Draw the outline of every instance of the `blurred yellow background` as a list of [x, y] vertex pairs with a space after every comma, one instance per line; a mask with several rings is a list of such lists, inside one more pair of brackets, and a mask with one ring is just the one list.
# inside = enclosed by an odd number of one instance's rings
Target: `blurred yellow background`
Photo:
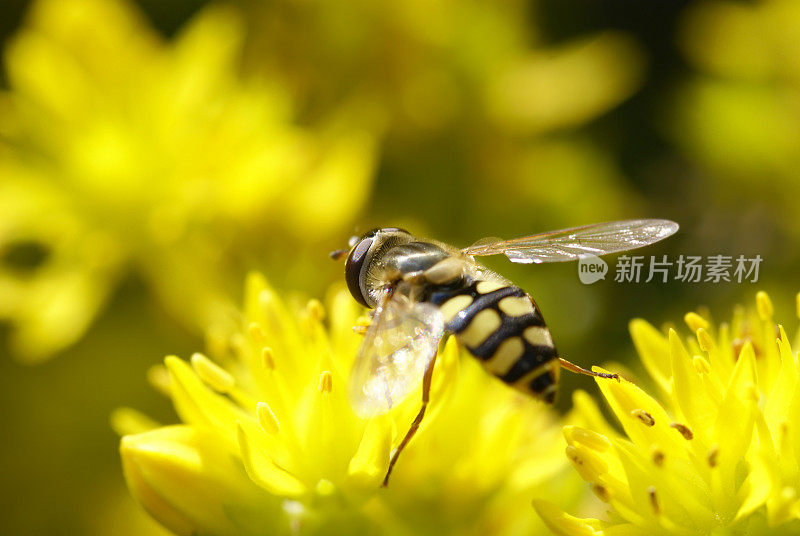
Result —
[[[798, 287], [800, 224], [800, 6], [795, 2], [568, 0], [481, 2], [475, 0], [421, 1], [243, 0], [226, 2], [131, 0], [6, 0], [0, 9], [3, 62], [0, 96], [0, 426], [1, 534], [137, 534], [158, 532], [126, 495], [109, 414], [119, 406], [134, 406], [163, 422], [175, 421], [171, 408], [146, 382], [147, 369], [169, 353], [185, 357], [202, 346], [203, 329], [240, 302], [245, 272], [257, 269], [281, 290], [317, 298], [343, 274], [326, 253], [345, 245], [349, 235], [376, 226], [402, 226], [418, 234], [464, 246], [484, 236], [513, 236], [607, 220], [643, 217], [669, 218], [682, 224], [679, 234], [642, 255], [762, 255], [759, 283], [617, 283], [610, 277], [589, 287], [580, 283], [574, 265], [519, 266], [494, 258], [486, 262], [533, 294], [546, 317], [562, 354], [580, 365], [633, 359], [626, 323], [637, 316], [659, 325], [701, 304], [721, 313], [765, 288], [788, 319]], [[567, 377], [564, 392], [593, 386], [582, 378]], [[562, 394], [558, 408], [568, 409], [570, 397]]]

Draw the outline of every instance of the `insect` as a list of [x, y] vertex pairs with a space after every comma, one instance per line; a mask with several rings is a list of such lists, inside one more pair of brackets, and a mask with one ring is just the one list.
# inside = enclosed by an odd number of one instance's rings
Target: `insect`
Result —
[[669, 220], [639, 219], [596, 224], [548, 232], [511, 240], [483, 239], [470, 247], [459, 249], [440, 242], [419, 238], [400, 228], [375, 229], [350, 240], [350, 248], [330, 253], [334, 260], [346, 256], [345, 277], [350, 292], [359, 303], [375, 311], [352, 369], [348, 394], [354, 409], [363, 418], [387, 412], [422, 382], [422, 406], [408, 432], [394, 452], [383, 482], [386, 486], [397, 459], [422, 422], [429, 399], [433, 369], [439, 343], [446, 334], [452, 334], [492, 374], [515, 389], [549, 403], [555, 400], [560, 369], [595, 376], [618, 378], [616, 374], [595, 373], [577, 366], [559, 357], [550, 332], [533, 298], [508, 280], [478, 263], [474, 257], [504, 254], [513, 262], [533, 264], [576, 260], [585, 255], [602, 255], [642, 247], [666, 238], [678, 230], [678, 224]]

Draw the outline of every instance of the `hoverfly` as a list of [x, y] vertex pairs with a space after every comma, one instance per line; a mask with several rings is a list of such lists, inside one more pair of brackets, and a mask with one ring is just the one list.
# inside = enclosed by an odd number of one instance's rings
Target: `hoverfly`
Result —
[[387, 483], [397, 459], [420, 425], [429, 399], [432, 374], [439, 343], [446, 334], [452, 334], [491, 373], [510, 386], [547, 403], [554, 402], [561, 367], [582, 374], [613, 378], [618, 375], [591, 372], [560, 358], [538, 306], [530, 295], [503, 277], [479, 264], [474, 257], [504, 254], [514, 263], [532, 264], [578, 260], [585, 255], [599, 256], [642, 247], [666, 238], [678, 230], [678, 224], [669, 220], [639, 219], [596, 224], [548, 232], [511, 240], [483, 239], [470, 247], [459, 249], [440, 242], [419, 238], [400, 228], [375, 229], [350, 240], [350, 249], [331, 252], [331, 258], [338, 259], [347, 254], [345, 277], [350, 292], [359, 303], [375, 311], [354, 365], [350, 379], [349, 396], [354, 409], [362, 418], [387, 412], [423, 381], [422, 406], [405, 437], [393, 453], [383, 484]]

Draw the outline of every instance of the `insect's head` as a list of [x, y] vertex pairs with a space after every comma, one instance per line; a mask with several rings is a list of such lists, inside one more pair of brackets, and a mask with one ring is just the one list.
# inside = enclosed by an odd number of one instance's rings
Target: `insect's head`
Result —
[[[359, 237], [354, 235], [349, 242], [350, 248], [345, 265], [345, 278], [349, 291], [358, 302], [367, 307], [374, 307], [375, 303], [365, 277], [373, 261], [380, 257], [379, 253], [397, 244], [409, 241], [411, 234], [402, 229], [391, 227], [373, 229]], [[331, 257], [338, 258], [333, 254], [339, 252], [333, 252]]]

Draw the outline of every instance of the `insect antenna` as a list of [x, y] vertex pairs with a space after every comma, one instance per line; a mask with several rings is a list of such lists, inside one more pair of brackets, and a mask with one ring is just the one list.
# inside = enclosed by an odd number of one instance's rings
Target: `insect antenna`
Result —
[[613, 379], [620, 381], [619, 374], [613, 373], [603, 373], [591, 371], [578, 366], [564, 359], [559, 357], [558, 360], [561, 367], [571, 372], [590, 376], [606, 378]]

